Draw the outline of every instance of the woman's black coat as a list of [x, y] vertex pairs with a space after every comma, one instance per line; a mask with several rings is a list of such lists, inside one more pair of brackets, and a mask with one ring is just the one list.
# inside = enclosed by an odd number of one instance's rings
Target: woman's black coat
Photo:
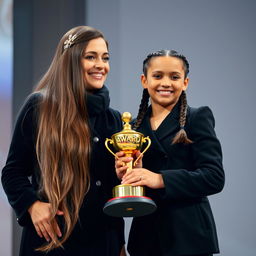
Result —
[[[119, 183], [115, 174], [114, 163], [114, 158], [106, 149], [104, 145], [105, 139], [123, 128], [119, 113], [109, 108], [109, 97], [107, 89], [104, 87], [93, 95], [89, 95], [87, 99], [87, 104], [92, 135], [92, 151], [90, 163], [90, 187], [89, 191], [86, 195], [80, 211], [80, 218], [67, 242], [63, 245], [65, 249], [52, 250], [46, 256], [60, 255], [71, 256], [93, 256], [98, 255], [119, 256], [121, 248], [124, 243], [123, 219], [110, 217], [104, 214], [102, 209], [106, 201], [112, 197], [111, 191], [113, 187]], [[24, 105], [18, 117], [15, 128], [6, 165], [2, 171], [2, 183], [8, 199], [16, 214], [18, 223], [23, 226], [23, 230], [20, 253], [20, 256], [29, 256], [46, 255], [33, 250], [46, 242], [45, 239], [38, 237], [27, 210], [35, 201], [41, 199], [37, 192], [39, 184], [40, 175], [40, 171], [36, 157], [35, 148], [35, 132], [38, 104], [40, 93], [35, 93], [30, 96]]]
[[157, 211], [150, 215], [133, 219], [132, 225], [129, 237], [128, 250], [132, 256], [143, 256], [156, 255], [161, 256], [194, 255], [215, 253], [219, 252], [215, 223], [207, 196], [221, 191], [224, 185], [224, 173], [222, 165], [222, 153], [220, 144], [214, 132], [214, 118], [211, 111], [208, 107], [193, 108], [188, 107], [187, 119], [185, 127], [188, 137], [194, 142], [188, 145], [180, 144], [171, 144], [173, 138], [180, 128], [179, 123], [179, 109], [180, 107], [179, 102], [161, 124], [156, 131], [152, 131], [150, 124], [150, 120], [151, 108], [147, 113], [138, 131], [151, 138], [152, 144], [149, 150], [144, 154], [143, 161], [143, 167], [152, 171], [162, 174], [165, 187], [164, 189], [147, 189], [146, 195], [152, 198], [156, 203], [158, 207]]

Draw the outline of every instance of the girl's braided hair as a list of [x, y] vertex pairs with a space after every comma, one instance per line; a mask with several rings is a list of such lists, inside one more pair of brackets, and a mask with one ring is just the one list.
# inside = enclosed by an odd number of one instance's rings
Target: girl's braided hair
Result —
[[[180, 97], [181, 104], [180, 107], [180, 117], [179, 119], [180, 129], [173, 139], [172, 144], [182, 143], [187, 144], [189, 144], [193, 142], [188, 138], [186, 133], [185, 128], [187, 109], [187, 100], [185, 91], [183, 91]], [[147, 72], [151, 59], [155, 57], [166, 56], [175, 57], [181, 59], [183, 63], [185, 74], [185, 78], [186, 78], [189, 72], [189, 64], [185, 56], [180, 54], [176, 51], [172, 50], [161, 50], [149, 54], [143, 62], [143, 73], [146, 77], [147, 76]], [[142, 122], [148, 108], [148, 104], [149, 100], [150, 97], [147, 89], [144, 89], [136, 121], [133, 127], [135, 130], [139, 128]]]

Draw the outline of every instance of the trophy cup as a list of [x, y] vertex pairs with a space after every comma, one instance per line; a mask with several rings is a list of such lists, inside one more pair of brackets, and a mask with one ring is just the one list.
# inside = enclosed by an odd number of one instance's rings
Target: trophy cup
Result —
[[[152, 199], [145, 196], [145, 188], [142, 186], [133, 186], [129, 184], [121, 184], [123, 185], [118, 185], [113, 188], [113, 198], [107, 201], [103, 209], [104, 213], [111, 216], [120, 217], [136, 217], [146, 215], [151, 213], [156, 210], [156, 205]], [[150, 137], [144, 137], [144, 135], [131, 129], [131, 125], [129, 123], [131, 120], [131, 114], [128, 112], [124, 112], [122, 115], [122, 119], [124, 123], [123, 130], [119, 132], [112, 135], [110, 140], [108, 137], [105, 142], [105, 146], [109, 151], [112, 154], [117, 158], [114, 152], [109, 148], [108, 143], [112, 144], [116, 151], [121, 151], [125, 152], [125, 156], [133, 157], [136, 151], [142, 149], [143, 143], [148, 142], [146, 147], [137, 159], [133, 160], [126, 164], [128, 167], [127, 172], [131, 171], [131, 170], [136, 163], [146, 151], [149, 147], [151, 143]]]

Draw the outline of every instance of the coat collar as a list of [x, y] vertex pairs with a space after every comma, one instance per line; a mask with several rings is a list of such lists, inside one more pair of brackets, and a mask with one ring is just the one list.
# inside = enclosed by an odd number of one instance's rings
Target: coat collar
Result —
[[87, 93], [86, 96], [87, 112], [88, 110], [89, 123], [92, 131], [97, 135], [97, 133], [95, 127], [96, 120], [98, 116], [106, 111], [109, 107], [110, 102], [109, 93], [108, 89], [104, 86], [101, 89], [97, 90], [96, 90], [92, 93]]
[[86, 96], [87, 108], [89, 117], [93, 117], [98, 115], [106, 111], [109, 107], [110, 101], [108, 88], [104, 86], [100, 89], [96, 90], [92, 93], [87, 93]]

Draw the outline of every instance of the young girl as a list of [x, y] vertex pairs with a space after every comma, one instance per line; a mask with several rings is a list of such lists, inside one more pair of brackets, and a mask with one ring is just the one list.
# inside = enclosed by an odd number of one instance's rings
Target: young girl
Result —
[[[182, 55], [172, 50], [162, 50], [148, 55], [143, 64], [143, 74], [140, 79], [144, 89], [141, 104], [134, 128], [145, 135], [151, 137], [152, 145], [143, 157], [143, 169], [142, 162], [131, 171], [124, 174], [127, 168], [123, 163], [132, 160], [124, 156], [123, 152], [116, 153], [119, 158], [116, 162], [116, 171], [123, 184], [142, 185], [147, 187], [146, 194], [154, 200], [158, 207], [155, 213], [142, 217], [134, 218], [129, 237], [128, 250], [131, 256], [146, 256], [211, 255], [219, 252], [216, 230], [212, 213], [207, 196], [220, 192], [224, 185], [224, 173], [222, 165], [222, 154], [221, 147], [214, 130], [214, 117], [209, 107], [193, 108], [187, 105], [186, 94], [185, 94], [189, 81], [188, 75], [189, 71], [189, 65], [187, 59]], [[150, 97], [151, 107], [147, 106]]]
[[15, 128], [6, 165], [2, 171], [2, 183], [10, 204], [14, 208], [19, 224], [23, 226], [23, 231], [20, 252], [20, 256], [35, 256], [39, 255], [56, 256], [93, 256], [98, 255], [119, 256], [124, 243], [123, 222], [122, 218], [113, 218], [103, 214], [103, 205], [111, 196], [111, 189], [120, 182], [113, 171], [114, 165], [113, 160], [104, 146], [105, 139], [122, 128], [120, 116], [117, 112], [109, 108], [109, 94], [107, 89], [104, 85], [109, 69], [109, 60], [108, 45], [101, 32], [93, 28], [85, 26], [80, 26], [72, 29], [63, 36], [59, 43], [51, 65], [33, 93], [27, 99], [19, 114]]

